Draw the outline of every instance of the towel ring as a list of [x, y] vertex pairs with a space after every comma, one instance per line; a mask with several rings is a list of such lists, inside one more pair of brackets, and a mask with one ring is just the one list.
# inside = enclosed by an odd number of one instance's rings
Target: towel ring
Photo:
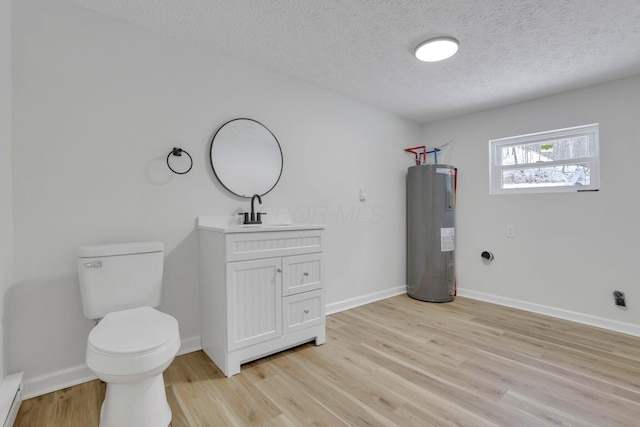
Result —
[[[166, 160], [167, 164], [167, 165], [171, 171], [177, 174], [185, 174], [189, 172], [192, 168], [193, 166], [193, 160], [190, 154], [184, 150], [183, 149], [174, 147], [170, 153], [168, 155]], [[173, 169], [170, 164], [169, 160], [172, 155], [179, 157], [181, 157], [183, 152], [185, 154], [189, 157], [190, 161], [190, 165], [189, 167], [186, 171], [180, 172], [179, 172]]]

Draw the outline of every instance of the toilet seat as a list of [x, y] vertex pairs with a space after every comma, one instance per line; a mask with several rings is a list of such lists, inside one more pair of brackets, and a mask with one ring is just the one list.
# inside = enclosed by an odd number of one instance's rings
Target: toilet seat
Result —
[[109, 354], [134, 355], [154, 350], [171, 340], [178, 333], [178, 323], [172, 316], [158, 311], [150, 307], [139, 307], [130, 309], [109, 313], [103, 319], [91, 332], [89, 336], [89, 342], [95, 349]]
[[110, 313], [89, 333], [87, 348], [87, 365], [97, 374], [103, 374], [113, 376], [142, 374], [151, 371], [171, 362], [179, 349], [180, 343], [178, 324], [175, 318], [150, 307], [140, 307]]

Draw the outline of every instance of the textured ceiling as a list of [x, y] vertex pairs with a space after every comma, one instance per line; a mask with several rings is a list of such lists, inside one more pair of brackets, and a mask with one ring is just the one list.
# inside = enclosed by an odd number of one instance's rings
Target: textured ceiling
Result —
[[[161, 33], [313, 84], [362, 101], [421, 123], [577, 88], [640, 73], [640, 0], [230, 0], [68, 0], [75, 3], [157, 33]], [[414, 47], [424, 39], [443, 35], [454, 36], [462, 43], [457, 56], [440, 63], [420, 63], [412, 55]]]

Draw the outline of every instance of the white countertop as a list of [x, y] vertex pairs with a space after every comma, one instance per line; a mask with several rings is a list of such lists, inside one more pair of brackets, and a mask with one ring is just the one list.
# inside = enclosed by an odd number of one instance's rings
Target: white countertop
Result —
[[207, 230], [223, 233], [243, 233], [256, 232], [279, 231], [306, 230], [321, 229], [325, 228], [325, 224], [297, 224], [284, 221], [280, 222], [276, 222], [259, 224], [244, 225], [238, 222], [238, 218], [234, 217], [218, 216], [199, 216], [197, 223], [198, 229]]

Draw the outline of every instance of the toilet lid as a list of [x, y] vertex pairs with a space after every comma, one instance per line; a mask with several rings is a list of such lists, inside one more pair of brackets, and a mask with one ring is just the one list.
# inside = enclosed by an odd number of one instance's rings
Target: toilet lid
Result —
[[157, 311], [149, 306], [108, 313], [90, 333], [88, 341], [94, 348], [107, 353], [129, 354], [147, 352], [163, 345], [179, 334], [177, 320], [171, 316]]

